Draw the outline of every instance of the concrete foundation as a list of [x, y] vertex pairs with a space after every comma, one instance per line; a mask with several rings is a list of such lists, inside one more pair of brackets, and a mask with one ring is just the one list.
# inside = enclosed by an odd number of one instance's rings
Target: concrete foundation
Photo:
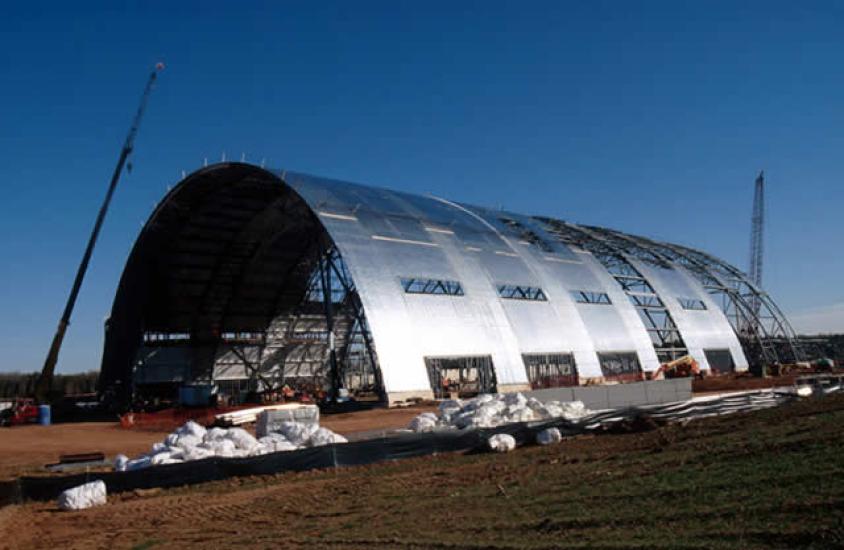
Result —
[[543, 402], [552, 401], [582, 401], [587, 408], [595, 410], [659, 404], [687, 400], [692, 398], [691, 378], [676, 378], [672, 379], [597, 386], [586, 386], [551, 388], [524, 392], [526, 396], [531, 396]]

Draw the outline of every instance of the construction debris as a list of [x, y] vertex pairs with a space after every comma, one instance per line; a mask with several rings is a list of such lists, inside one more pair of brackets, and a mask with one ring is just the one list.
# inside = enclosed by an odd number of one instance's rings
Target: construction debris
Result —
[[93, 506], [106, 504], [107, 499], [105, 482], [98, 480], [66, 490], [59, 495], [57, 503], [60, 509], [65, 510], [79, 510], [89, 508]]

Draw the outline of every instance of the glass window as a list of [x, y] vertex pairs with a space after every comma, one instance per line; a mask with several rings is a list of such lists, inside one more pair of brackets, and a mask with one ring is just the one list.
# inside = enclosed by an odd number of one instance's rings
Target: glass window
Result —
[[401, 285], [406, 293], [413, 294], [445, 295], [456, 296], [463, 296], [464, 292], [460, 282], [447, 280], [420, 278], [401, 278]]
[[501, 298], [508, 299], [535, 301], [547, 301], [547, 298], [542, 289], [538, 287], [523, 286], [517, 285], [502, 284], [497, 287], [498, 294]]
[[679, 301], [682, 307], [687, 310], [706, 310], [707, 308], [705, 304], [702, 300], [698, 299], [690, 298], [678, 298]]
[[570, 291], [576, 303], [609, 305], [612, 303], [607, 293], [601, 292], [581, 290]]

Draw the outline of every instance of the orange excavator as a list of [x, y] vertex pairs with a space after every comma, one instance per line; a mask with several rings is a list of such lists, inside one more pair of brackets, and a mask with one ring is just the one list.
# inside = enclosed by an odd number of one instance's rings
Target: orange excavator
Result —
[[655, 371], [646, 374], [647, 380], [657, 380], [667, 378], [698, 377], [703, 377], [704, 373], [699, 367], [698, 362], [688, 354], [679, 358], [663, 364]]

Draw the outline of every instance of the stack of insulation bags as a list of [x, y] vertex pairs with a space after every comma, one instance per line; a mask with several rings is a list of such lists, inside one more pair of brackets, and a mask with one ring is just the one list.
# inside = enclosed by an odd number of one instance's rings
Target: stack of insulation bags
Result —
[[548, 420], [559, 418], [570, 420], [577, 420], [593, 413], [580, 401], [565, 402], [551, 401], [543, 403], [533, 397], [527, 398], [520, 393], [486, 394], [470, 400], [445, 400], [439, 406], [439, 414], [431, 412], [423, 413], [413, 419], [408, 428], [415, 432], [426, 432], [439, 428], [491, 428], [511, 423]]
[[[179, 463], [213, 457], [221, 457], [225, 458], [257, 456], [275, 452], [296, 450], [301, 448], [348, 442], [346, 438], [326, 428], [320, 427], [318, 422], [303, 422], [291, 421], [273, 422], [259, 417], [259, 439], [240, 427], [226, 428], [215, 427], [207, 429], [192, 421], [188, 422], [170, 434], [161, 442], [155, 443], [150, 452], [131, 460], [124, 455], [118, 455], [115, 459], [115, 470], [120, 471], [143, 469], [150, 466]], [[266, 415], [276, 411], [266, 411], [261, 415]], [[268, 432], [267, 426], [273, 430]]]

